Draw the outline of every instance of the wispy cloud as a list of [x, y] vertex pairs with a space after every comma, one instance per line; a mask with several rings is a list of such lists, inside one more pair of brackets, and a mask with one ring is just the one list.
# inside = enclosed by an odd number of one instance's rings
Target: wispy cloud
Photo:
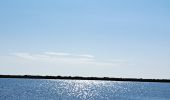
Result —
[[88, 54], [73, 54], [69, 53], [57, 52], [46, 52], [43, 54], [53, 56], [59, 56], [72, 57], [85, 58], [96, 58], [92, 55]]
[[102, 66], [115, 66], [115, 63], [111, 62], [108, 62], [98, 61], [97, 57], [96, 59], [95, 56], [88, 54], [75, 54], [69, 53], [53, 52], [45, 52], [40, 54], [24, 53], [14, 53], [13, 55], [18, 58], [23, 59], [30, 61], [41, 62], [46, 62], [55, 64], [60, 63], [66, 64], [79, 65], [83, 64], [87, 65]]
[[90, 59], [96, 58], [92, 55], [85, 54], [83, 55], [78, 55], [76, 56], [87, 58], [92, 58]]
[[[19, 52], [17, 53], [13, 53], [7, 56], [7, 55], [2, 57], [1, 55], [0, 60], [0, 64], [1, 64], [0, 68], [1, 68], [0, 72], [4, 72], [4, 71], [8, 73], [8, 72], [18, 74], [29, 74], [52, 75], [75, 75], [92, 76], [96, 76], [100, 75], [104, 76], [116, 74], [119, 75], [124, 67], [127, 66], [129, 66], [129, 62], [125, 61], [127, 60], [115, 59], [104, 59], [93, 56], [95, 55], [85, 54], [79, 54], [60, 52], [49, 52], [35, 53], [23, 52]], [[13, 69], [11, 72], [10, 69], [13, 68]]]
[[58, 52], [45, 52], [44, 54], [48, 55], [59, 56], [70, 56], [72, 54], [68, 53]]
[[29, 60], [33, 60], [48, 59], [64, 59], [62, 58], [67, 59], [78, 59], [76, 60], [80, 59], [78, 60], [82, 59], [80, 60], [85, 59], [87, 59], [85, 60], [90, 59], [92, 60], [93, 59], [94, 61], [95, 57], [94, 56], [87, 54], [78, 54], [64, 53], [58, 52], [60, 53], [56, 52], [46, 52], [44, 53], [39, 54], [25, 53], [14, 53], [15, 56], [21, 58], [28, 59]]
[[35, 60], [36, 58], [36, 57], [31, 55], [28, 53], [14, 53], [15, 56], [21, 58], [29, 60]]

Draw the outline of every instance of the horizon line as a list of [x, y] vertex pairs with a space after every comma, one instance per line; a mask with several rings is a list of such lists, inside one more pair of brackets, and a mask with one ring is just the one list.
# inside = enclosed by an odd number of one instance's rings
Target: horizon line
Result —
[[58, 76], [60, 75], [56, 76], [50, 76], [46, 75], [48, 76], [34, 75], [0, 75], [0, 78], [11, 78], [26, 79], [54, 79], [69, 80], [89, 80], [104, 81], [121, 81], [128, 82], [126, 81], [133, 82], [155, 82], [166, 83], [170, 83], [170, 79], [151, 79], [135, 78], [123, 78], [107, 77], [91, 77], [75, 76]]

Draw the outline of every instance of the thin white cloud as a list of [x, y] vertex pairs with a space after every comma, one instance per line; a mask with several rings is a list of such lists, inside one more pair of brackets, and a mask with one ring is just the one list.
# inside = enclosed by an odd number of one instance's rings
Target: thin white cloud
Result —
[[110, 63], [106, 62], [98, 61], [97, 60], [93, 55], [85, 54], [76, 54], [66, 53], [50, 52], [47, 52], [39, 54], [23, 53], [14, 53], [15, 57], [22, 59], [34, 61], [46, 62], [53, 63], [58, 63], [73, 64], [77, 65], [77, 64], [81, 65], [79, 64], [87, 64], [100, 66], [101, 65], [113, 65], [113, 64], [109, 62]]
[[52, 56], [64, 56], [71, 57], [84, 58], [92, 58], [90, 59], [95, 58], [93, 55], [87, 54], [73, 54], [69, 53], [57, 52], [45, 52], [44, 54]]
[[25, 59], [30, 60], [35, 60], [37, 58], [33, 56], [28, 53], [14, 53], [15, 56]]
[[56, 52], [45, 52], [46, 55], [50, 55], [59, 56], [70, 56], [72, 54], [68, 53]]
[[80, 57], [91, 58], [91, 59], [95, 58], [93, 55], [89, 55], [86, 54], [82, 55], [77, 55]]
[[15, 57], [17, 57], [17, 59], [22, 59], [23, 61], [23, 59], [27, 61], [28, 63], [28, 60], [31, 64], [31, 62], [42, 63], [50, 64], [51, 66], [51, 64], [55, 66], [72, 66], [70, 65], [75, 66], [97, 66], [108, 67], [106, 66], [112, 67], [116, 67], [114, 66], [118, 67], [123, 65], [124, 64], [125, 64], [123, 60], [121, 64], [121, 60], [115, 61], [117, 60], [113, 61], [108, 61], [104, 60], [106, 61], [99, 60], [92, 55], [86, 54], [74, 54], [70, 53], [52, 52], [45, 52], [43, 53], [38, 54], [26, 53], [14, 53]]
[[[1, 72], [13, 73], [22, 74], [31, 74], [38, 75], [36, 74], [43, 75], [72, 75], [77, 76], [75, 75], [88, 76], [96, 76], [101, 75], [103, 76], [119, 74], [121, 73], [123, 68], [125, 68], [125, 66], [129, 66], [129, 64], [128, 63], [124, 63], [124, 61], [121, 62], [121, 60], [104, 59], [96, 57], [92, 55], [89, 56], [89, 54], [80, 54], [64, 53], [68, 55], [61, 55], [59, 56], [55, 54], [59, 54], [57, 52], [49, 53], [46, 52], [42, 53], [32, 53], [24, 52], [26, 53], [20, 52], [18, 53], [14, 53], [4, 57], [1, 56], [0, 59], [1, 69], [0, 73]], [[3, 67], [1, 67], [1, 66], [5, 66]], [[10, 69], [13, 68], [13, 70]]]

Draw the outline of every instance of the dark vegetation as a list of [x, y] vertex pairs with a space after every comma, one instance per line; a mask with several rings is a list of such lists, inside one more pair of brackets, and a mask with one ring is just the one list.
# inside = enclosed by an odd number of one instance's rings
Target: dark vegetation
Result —
[[24, 75], [0, 75], [0, 78], [12, 78], [27, 79], [56, 79], [71, 80], [92, 80], [107, 81], [122, 81], [137, 82], [159, 82], [166, 83], [170, 83], [170, 79], [146, 79], [138, 78], [140, 79], [136, 78], [118, 78], [102, 77], [84, 77], [74, 76], [76, 77], [68, 76], [40, 76]]

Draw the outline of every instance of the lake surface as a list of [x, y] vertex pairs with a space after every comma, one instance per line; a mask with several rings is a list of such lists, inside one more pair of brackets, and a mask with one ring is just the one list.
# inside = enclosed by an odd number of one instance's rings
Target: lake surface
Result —
[[46, 80], [36, 79], [38, 80], [32, 79], [12, 79], [8, 78], [6, 79], [0, 78], [0, 100], [170, 100], [170, 83], [152, 83], [132, 82], [124, 82], [104, 81], [97, 81], [77, 80]]

